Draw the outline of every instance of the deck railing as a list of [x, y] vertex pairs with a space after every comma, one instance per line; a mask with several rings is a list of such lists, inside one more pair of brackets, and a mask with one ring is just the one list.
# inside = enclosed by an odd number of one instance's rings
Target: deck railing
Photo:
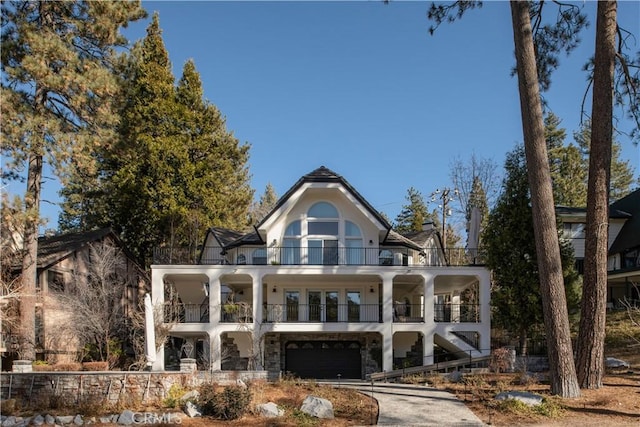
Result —
[[[383, 321], [383, 309], [381, 304], [268, 304], [263, 307], [263, 323], [378, 323]], [[473, 304], [435, 304], [432, 313], [436, 322], [449, 323], [480, 323], [479, 305]], [[175, 304], [166, 303], [165, 308], [165, 323], [209, 323], [210, 319], [208, 304]], [[220, 316], [218, 321], [222, 323], [253, 323], [253, 306], [246, 303], [220, 304]], [[393, 304], [393, 323], [419, 323], [424, 321], [423, 312], [423, 306], [419, 304], [408, 305], [404, 304]]]
[[326, 248], [288, 247], [244, 247], [231, 249], [225, 253], [221, 253], [220, 248], [204, 247], [201, 251], [194, 248], [172, 248], [164, 247], [154, 249], [153, 263], [163, 265], [192, 264], [217, 265], [364, 265], [389, 266], [447, 266], [480, 265], [484, 262], [477, 249], [464, 248], [428, 249], [417, 251], [405, 248], [338, 247]]

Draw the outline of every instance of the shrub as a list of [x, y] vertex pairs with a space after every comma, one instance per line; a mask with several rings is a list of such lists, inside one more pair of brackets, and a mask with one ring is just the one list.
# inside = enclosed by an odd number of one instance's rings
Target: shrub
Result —
[[251, 393], [249, 389], [237, 386], [227, 386], [221, 392], [217, 393], [215, 385], [211, 384], [203, 384], [200, 389], [200, 395], [198, 401], [203, 415], [210, 415], [216, 418], [226, 420], [232, 420], [237, 419], [247, 412], [251, 399]]
[[508, 348], [502, 347], [496, 349], [492, 351], [491, 358], [489, 366], [492, 371], [499, 373], [507, 371], [510, 367], [511, 356], [511, 352]]
[[180, 384], [173, 383], [168, 391], [167, 396], [163, 401], [163, 405], [168, 408], [175, 408], [179, 406], [182, 397], [187, 392]]
[[82, 365], [82, 369], [85, 371], [107, 371], [109, 366], [108, 362], [104, 361], [95, 361], [93, 362], [83, 362]]

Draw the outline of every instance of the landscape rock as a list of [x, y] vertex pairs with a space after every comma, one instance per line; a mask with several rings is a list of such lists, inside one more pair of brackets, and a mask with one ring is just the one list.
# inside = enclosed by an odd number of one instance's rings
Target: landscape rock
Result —
[[239, 387], [244, 388], [242, 389], [247, 389], [247, 386], [245, 382], [241, 379], [237, 379], [236, 381], [236, 385]]
[[101, 417], [99, 418], [99, 422], [103, 424], [107, 424], [112, 422], [112, 418], [111, 416], [107, 416], [105, 417]]
[[45, 417], [45, 422], [47, 425], [51, 425], [55, 424], [55, 417], [49, 414], [48, 413]]
[[279, 408], [274, 402], [269, 402], [265, 404], [261, 404], [257, 405], [257, 410], [259, 414], [264, 417], [269, 418], [279, 417], [284, 415], [284, 410]]
[[536, 406], [542, 404], [543, 400], [542, 396], [533, 393], [518, 391], [500, 392], [495, 398], [497, 400], [505, 400], [512, 399], [517, 400], [529, 406]]
[[300, 409], [303, 412], [307, 414], [318, 418], [327, 419], [334, 419], [334, 413], [332, 404], [329, 400], [322, 398], [314, 396], [308, 395], [305, 399]]
[[450, 382], [457, 383], [461, 381], [463, 375], [461, 374], [463, 373], [457, 370], [452, 372], [451, 372], [447, 377]]
[[79, 414], [75, 416], [73, 420], [73, 424], [76, 425], [80, 426], [84, 424], [84, 421], [81, 415], [80, 416]]
[[198, 417], [202, 416], [202, 414], [199, 408], [193, 403], [189, 401], [187, 401], [185, 405], [184, 411], [187, 415], [188, 416], [192, 418], [194, 417]]
[[67, 424], [71, 424], [73, 421], [74, 417], [72, 416], [56, 416], [55, 420], [57, 424], [63, 424], [61, 425]]
[[15, 426], [16, 422], [16, 417], [14, 416], [7, 416], [2, 422], [2, 427], [11, 427]]
[[627, 362], [616, 358], [610, 357], [606, 357], [605, 360], [605, 367], [610, 369], [623, 368], [629, 368], [630, 364]]
[[44, 424], [45, 423], [45, 419], [42, 415], [38, 414], [39, 415], [34, 416], [32, 420], [32, 424], [36, 426], [40, 426]]
[[134, 423], [134, 412], [130, 410], [125, 410], [119, 415], [117, 423], [123, 425], [130, 425]]
[[183, 402], [185, 402], [189, 400], [196, 400], [199, 398], [200, 394], [197, 390], [193, 390], [186, 393], [182, 396], [180, 400]]

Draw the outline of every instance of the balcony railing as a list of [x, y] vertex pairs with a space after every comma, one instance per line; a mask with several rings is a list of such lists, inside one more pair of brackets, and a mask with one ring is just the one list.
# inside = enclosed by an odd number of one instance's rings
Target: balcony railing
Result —
[[459, 304], [451, 304], [445, 303], [443, 304], [434, 304], [434, 318], [436, 322], [468, 323], [480, 323], [480, 308], [479, 304], [471, 304], [467, 303]]
[[235, 248], [225, 253], [220, 253], [220, 248], [214, 247], [204, 247], [200, 253], [191, 248], [154, 248], [153, 263], [165, 265], [185, 264], [190, 265], [199, 263], [209, 265], [365, 265], [388, 266], [446, 266], [481, 265], [483, 261], [478, 250], [464, 248], [430, 249], [419, 251], [403, 248], [340, 247], [322, 248], [290, 247], [271, 247], [265, 248], [247, 247]]
[[[383, 320], [381, 304], [269, 304], [264, 306], [263, 315], [263, 323], [379, 323]], [[433, 312], [435, 322], [466, 323], [477, 323], [481, 321], [480, 317], [479, 304], [435, 304]], [[209, 309], [208, 304], [165, 304], [165, 323], [209, 323]], [[247, 303], [234, 304], [220, 304], [220, 314], [219, 323], [253, 323], [253, 307]], [[422, 312], [423, 306], [419, 304], [393, 304], [393, 323], [417, 323], [425, 321]]]
[[377, 304], [311, 304], [307, 305], [303, 304], [273, 304], [267, 305], [263, 318], [264, 322], [271, 323], [289, 322], [296, 323], [336, 323], [340, 322], [369, 323], [373, 322], [377, 323], [382, 321], [382, 316], [381, 305]]

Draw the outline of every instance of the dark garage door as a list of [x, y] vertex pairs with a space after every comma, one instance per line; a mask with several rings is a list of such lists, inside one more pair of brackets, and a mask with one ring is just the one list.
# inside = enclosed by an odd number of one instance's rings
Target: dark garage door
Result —
[[350, 341], [298, 341], [287, 343], [285, 357], [285, 370], [301, 378], [336, 379], [339, 373], [343, 379], [361, 379], [361, 363], [360, 346], [358, 342]]

